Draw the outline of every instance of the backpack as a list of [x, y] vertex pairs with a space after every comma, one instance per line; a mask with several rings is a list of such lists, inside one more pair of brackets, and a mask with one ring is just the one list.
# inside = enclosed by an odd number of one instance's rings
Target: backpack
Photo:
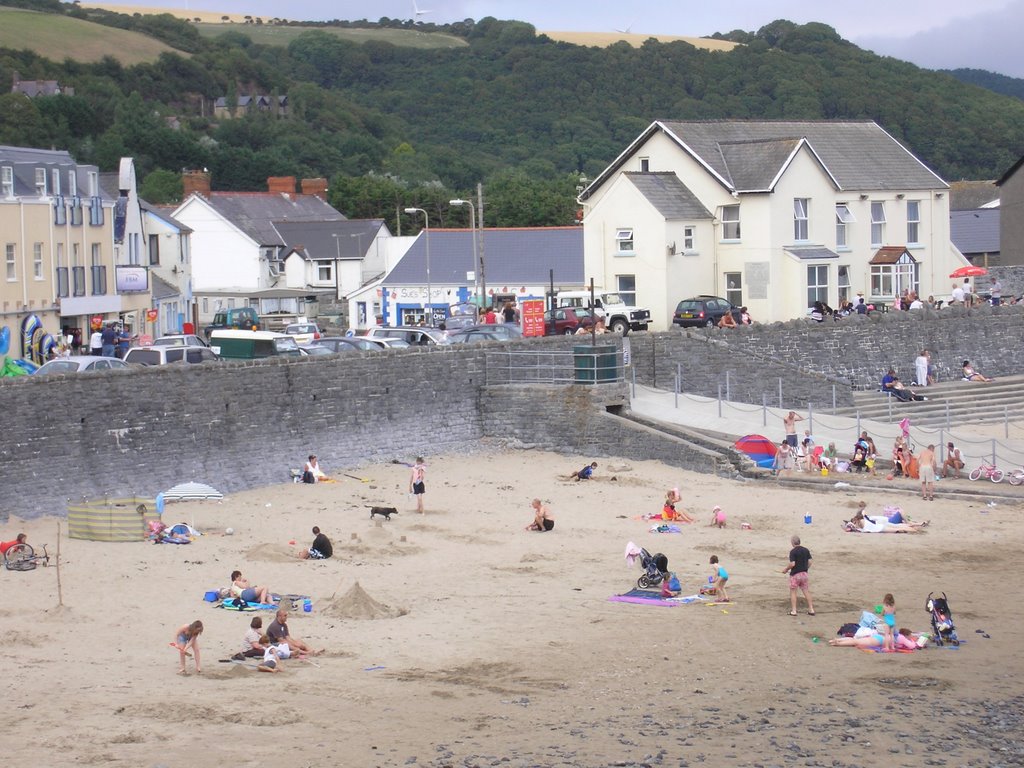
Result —
[[854, 637], [859, 627], [859, 625], [855, 623], [846, 623], [840, 627], [837, 633], [837, 637]]

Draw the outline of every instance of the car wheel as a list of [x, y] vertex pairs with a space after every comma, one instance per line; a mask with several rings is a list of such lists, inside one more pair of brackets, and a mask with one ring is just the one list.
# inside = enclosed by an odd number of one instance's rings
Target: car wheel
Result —
[[611, 331], [617, 335], [624, 336], [628, 333], [629, 327], [625, 321], [621, 319], [617, 319], [611, 323]]
[[575, 334], [575, 330], [574, 329], [570, 327], [566, 327], [563, 332], [563, 335], [570, 336], [574, 335]]
[[705, 323], [705, 327], [707, 328], [711, 328], [715, 326], [715, 322], [711, 319], [709, 318]]

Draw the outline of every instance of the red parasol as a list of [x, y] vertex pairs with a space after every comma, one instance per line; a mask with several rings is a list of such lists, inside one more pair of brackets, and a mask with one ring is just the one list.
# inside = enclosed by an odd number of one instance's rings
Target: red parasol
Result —
[[988, 274], [987, 270], [983, 267], [972, 265], [968, 265], [956, 269], [950, 274], [950, 278], [958, 278], [983, 276]]

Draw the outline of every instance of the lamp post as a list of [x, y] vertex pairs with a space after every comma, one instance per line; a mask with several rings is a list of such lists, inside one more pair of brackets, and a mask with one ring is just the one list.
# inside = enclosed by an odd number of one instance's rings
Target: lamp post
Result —
[[483, 271], [477, 263], [478, 255], [475, 207], [471, 200], [457, 199], [449, 200], [449, 204], [453, 206], [460, 206], [469, 205], [471, 212], [471, 222], [474, 274], [474, 288], [475, 292], [478, 296], [478, 312], [483, 309], [485, 298], [482, 294], [480, 279]]
[[425, 228], [426, 271], [427, 291], [427, 299], [425, 304], [425, 308], [429, 318], [429, 326], [434, 327], [434, 319], [431, 302], [432, 294], [432, 289], [430, 271], [429, 225], [429, 218], [427, 213], [423, 208], [410, 207], [405, 209], [406, 213], [411, 214], [419, 212], [423, 214], [425, 222]]

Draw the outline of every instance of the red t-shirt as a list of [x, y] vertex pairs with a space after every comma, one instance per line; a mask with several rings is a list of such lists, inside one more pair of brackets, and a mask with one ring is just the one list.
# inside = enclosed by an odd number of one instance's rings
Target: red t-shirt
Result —
[[11, 540], [13, 541], [0, 542], [0, 554], [4, 554], [10, 549], [20, 543], [16, 540]]

